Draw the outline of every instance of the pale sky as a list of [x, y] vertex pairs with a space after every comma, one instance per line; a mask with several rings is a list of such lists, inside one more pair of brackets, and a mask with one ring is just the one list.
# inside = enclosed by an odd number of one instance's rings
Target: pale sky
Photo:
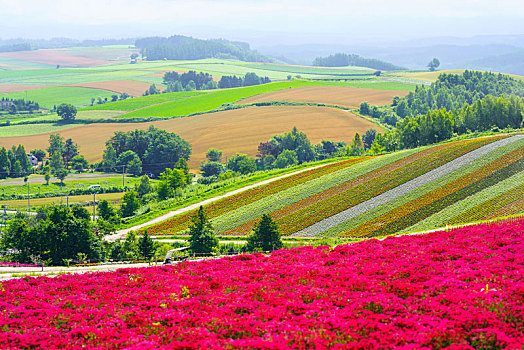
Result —
[[71, 0], [0, 0], [0, 39], [17, 37], [46, 38], [53, 37], [100, 38], [182, 34], [205, 38], [223, 37], [235, 40], [274, 38], [284, 42], [287, 34], [290, 38], [300, 37], [305, 41], [318, 42], [323, 36], [337, 38], [387, 38], [406, 39], [428, 36], [454, 36], [461, 37], [496, 34], [524, 34], [524, 1], [520, 0], [342, 0], [279, 0]]

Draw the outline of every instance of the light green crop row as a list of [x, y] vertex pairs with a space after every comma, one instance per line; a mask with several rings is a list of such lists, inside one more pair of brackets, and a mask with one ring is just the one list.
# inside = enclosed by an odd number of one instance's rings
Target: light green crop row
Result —
[[503, 157], [508, 153], [524, 146], [524, 140], [519, 140], [508, 145], [497, 149], [456, 170], [421, 187], [385, 204], [364, 213], [329, 229], [322, 233], [326, 236], [335, 236], [344, 233], [380, 216], [412, 201], [416, 200], [424, 195], [440, 188], [458, 179], [466, 174], [473, 172], [496, 159]]
[[452, 205], [437, 213], [401, 231], [402, 233], [433, 229], [445, 226], [447, 222], [466, 211], [491, 199], [520, 185], [524, 182], [524, 172], [521, 172], [513, 176], [498, 183], [498, 184], [485, 189], [469, 197]]
[[213, 219], [212, 222], [217, 232], [221, 233], [227, 231], [251, 221], [255, 219], [263, 214], [270, 213], [336, 186], [368, 173], [420, 151], [420, 149], [400, 152], [372, 159], [329, 174], [277, 193]]

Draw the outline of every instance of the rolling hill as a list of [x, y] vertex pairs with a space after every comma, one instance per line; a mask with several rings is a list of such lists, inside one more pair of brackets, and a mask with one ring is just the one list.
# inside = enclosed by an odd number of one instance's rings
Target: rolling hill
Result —
[[[382, 236], [402, 231], [419, 230], [485, 219], [524, 212], [524, 204], [521, 199], [524, 164], [524, 135], [487, 137], [453, 142], [376, 157], [359, 158], [335, 163], [277, 181], [259, 188], [252, 189], [207, 205], [205, 209], [217, 232], [224, 235], [247, 235], [262, 214], [272, 214], [282, 234], [300, 237], [323, 236], [368, 237]], [[161, 235], [181, 233], [186, 229], [194, 212], [190, 211], [148, 228], [150, 234]]]

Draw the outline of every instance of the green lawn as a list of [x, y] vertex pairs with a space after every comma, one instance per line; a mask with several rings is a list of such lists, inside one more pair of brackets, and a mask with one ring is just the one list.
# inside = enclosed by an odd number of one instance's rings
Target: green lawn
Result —
[[26, 124], [18, 125], [4, 126], [0, 127], [0, 137], [24, 136], [33, 135], [37, 135], [49, 132], [57, 132], [57, 131], [73, 127], [78, 126], [77, 124], [66, 124], [46, 123], [41, 124]]

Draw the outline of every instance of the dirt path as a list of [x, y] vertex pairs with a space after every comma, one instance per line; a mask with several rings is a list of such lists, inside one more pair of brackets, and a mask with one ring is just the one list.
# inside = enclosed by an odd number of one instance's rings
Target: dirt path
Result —
[[166, 220], [172, 217], [197, 208], [216, 201], [253, 188], [257, 187], [291, 176], [307, 171], [333, 164], [331, 163], [324, 164], [304, 169], [269, 179], [258, 182], [254, 184], [243, 187], [239, 189], [228, 192], [222, 195], [216, 196], [194, 204], [175, 210], [144, 223], [125, 229], [119, 230], [116, 234], [103, 237], [108, 241], [115, 241], [116, 239], [125, 238], [128, 232], [133, 230], [134, 231]]
[[440, 178], [464, 166], [496, 149], [516, 141], [524, 138], [524, 135], [517, 135], [512, 137], [506, 138], [489, 144], [468, 153], [445, 164], [416, 178], [394, 188], [370, 199], [318, 222], [290, 235], [293, 237], [310, 237], [319, 235], [320, 233], [377, 207], [393, 200], [430, 182]]

